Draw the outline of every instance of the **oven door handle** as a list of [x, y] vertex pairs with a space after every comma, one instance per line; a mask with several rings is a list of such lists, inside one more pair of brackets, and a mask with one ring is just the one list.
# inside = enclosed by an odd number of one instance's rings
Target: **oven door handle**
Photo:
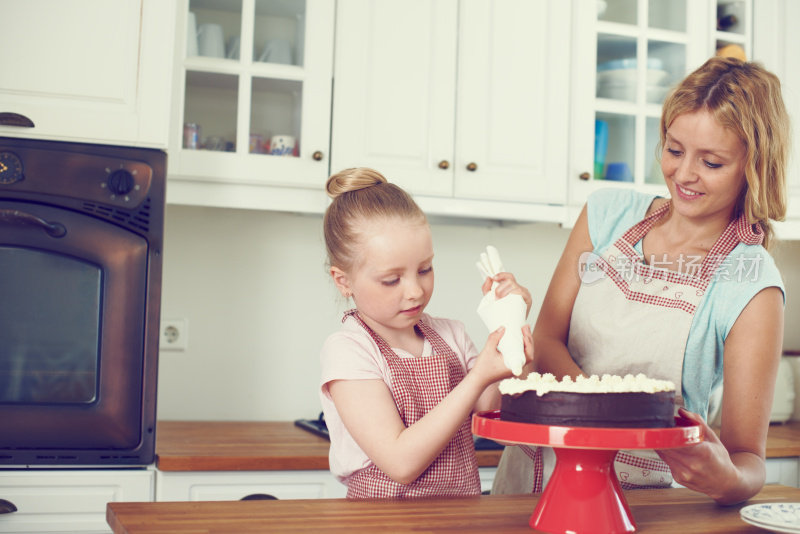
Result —
[[58, 222], [49, 222], [32, 214], [17, 210], [11, 209], [0, 209], [0, 223], [5, 223], [15, 225], [31, 225], [40, 227], [50, 236], [56, 238], [63, 237], [67, 232], [65, 226]]

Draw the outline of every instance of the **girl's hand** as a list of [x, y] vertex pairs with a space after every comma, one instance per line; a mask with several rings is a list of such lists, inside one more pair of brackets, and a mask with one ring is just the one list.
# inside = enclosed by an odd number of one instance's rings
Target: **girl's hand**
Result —
[[470, 372], [478, 376], [485, 387], [503, 378], [511, 376], [511, 371], [505, 366], [502, 354], [497, 350], [497, 346], [505, 331], [505, 327], [501, 327], [489, 334], [486, 343], [477, 358], [475, 364]]
[[[501, 327], [490, 334], [483, 349], [479, 354], [472, 371], [481, 376], [486, 385], [491, 384], [505, 378], [508, 378], [513, 376], [510, 370], [505, 366], [502, 354], [497, 350], [497, 346], [505, 331], [505, 327]], [[533, 360], [533, 340], [530, 326], [526, 324], [522, 326], [523, 344], [527, 364]]]
[[532, 304], [532, 299], [528, 289], [518, 284], [513, 274], [508, 272], [502, 272], [492, 277], [487, 277], [482, 286], [482, 291], [484, 295], [490, 291], [494, 282], [498, 283], [495, 293], [496, 298], [500, 299], [510, 294], [518, 294], [522, 296], [526, 304], [526, 318], [530, 311]]
[[700, 425], [705, 439], [700, 443], [681, 448], [656, 450], [657, 454], [667, 463], [670, 468], [675, 481], [688, 488], [703, 493], [724, 504], [722, 497], [724, 490], [735, 485], [738, 474], [738, 470], [733, 463], [727, 450], [718, 437], [714, 432], [699, 415], [680, 408], [678, 414]]

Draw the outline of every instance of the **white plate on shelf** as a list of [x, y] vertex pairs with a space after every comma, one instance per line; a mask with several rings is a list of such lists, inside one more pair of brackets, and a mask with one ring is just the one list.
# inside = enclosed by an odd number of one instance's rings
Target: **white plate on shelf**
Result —
[[[628, 69], [599, 70], [597, 72], [596, 79], [598, 84], [608, 83], [613, 84], [636, 84], [638, 75], [636, 69], [628, 68]], [[669, 85], [669, 72], [658, 69], [649, 69], [646, 71], [647, 85]]]
[[777, 533], [800, 534], [800, 503], [765, 503], [746, 506], [740, 510], [740, 516], [742, 520], [752, 525]]

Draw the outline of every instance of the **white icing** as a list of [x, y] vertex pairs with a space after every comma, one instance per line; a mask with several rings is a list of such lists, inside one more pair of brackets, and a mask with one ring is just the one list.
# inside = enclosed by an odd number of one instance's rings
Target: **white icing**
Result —
[[567, 375], [560, 382], [550, 372], [543, 375], [533, 372], [523, 379], [519, 378], [511, 378], [501, 381], [499, 385], [500, 392], [505, 395], [513, 395], [536, 390], [538, 397], [550, 392], [597, 393], [622, 393], [631, 392], [654, 393], [662, 391], [675, 391], [675, 385], [671, 381], [649, 378], [643, 374], [621, 376], [605, 374], [601, 377], [594, 375], [589, 377], [579, 376], [574, 380]]

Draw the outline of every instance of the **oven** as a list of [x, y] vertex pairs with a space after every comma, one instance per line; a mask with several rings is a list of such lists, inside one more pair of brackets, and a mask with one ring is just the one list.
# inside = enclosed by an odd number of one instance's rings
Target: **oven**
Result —
[[154, 460], [157, 368], [165, 191], [166, 155], [162, 150], [0, 137], [0, 465], [5, 467], [147, 465]]

